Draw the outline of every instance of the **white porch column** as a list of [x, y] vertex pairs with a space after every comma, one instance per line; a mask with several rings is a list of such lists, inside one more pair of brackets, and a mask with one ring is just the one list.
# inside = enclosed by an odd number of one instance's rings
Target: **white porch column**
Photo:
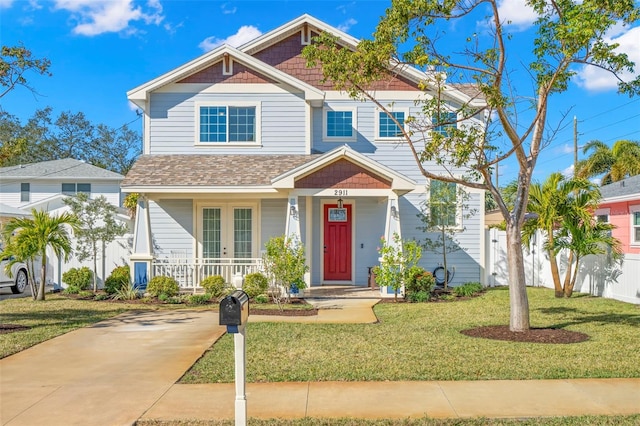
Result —
[[150, 225], [149, 208], [149, 203], [145, 196], [141, 194], [139, 197], [136, 212], [133, 246], [133, 252], [129, 259], [131, 274], [131, 280], [136, 288], [145, 289], [148, 282], [152, 275], [151, 263], [153, 259], [153, 252], [152, 237]]
[[402, 237], [401, 232], [401, 224], [400, 219], [399, 204], [397, 195], [393, 194], [388, 197], [387, 206], [387, 211], [385, 229], [385, 239], [388, 245], [396, 245], [394, 238], [394, 234], [397, 234], [400, 239]]
[[293, 239], [301, 242], [300, 219], [300, 215], [298, 201], [298, 196], [294, 194], [290, 194], [288, 198], [286, 217], [287, 217], [286, 224], [285, 234], [288, 239]]

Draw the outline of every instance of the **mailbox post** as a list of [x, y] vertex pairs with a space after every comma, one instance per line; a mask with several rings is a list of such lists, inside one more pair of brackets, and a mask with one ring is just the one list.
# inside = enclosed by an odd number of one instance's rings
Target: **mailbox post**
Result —
[[246, 379], [246, 359], [245, 328], [249, 313], [249, 299], [247, 294], [241, 290], [236, 290], [230, 295], [226, 297], [220, 302], [219, 311], [219, 325], [227, 325], [227, 333], [234, 333], [235, 367], [235, 382], [236, 386], [235, 413], [235, 426], [246, 426], [247, 422]]

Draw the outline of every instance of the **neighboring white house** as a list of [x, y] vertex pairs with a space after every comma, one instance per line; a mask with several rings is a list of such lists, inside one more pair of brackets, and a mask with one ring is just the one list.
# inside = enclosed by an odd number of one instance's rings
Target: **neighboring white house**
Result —
[[[284, 234], [298, 236], [306, 250], [310, 272], [306, 281], [313, 286], [333, 284], [367, 285], [369, 268], [378, 264], [380, 238], [390, 240], [396, 231], [405, 239], [424, 239], [428, 236], [418, 229], [421, 204], [428, 196], [428, 181], [421, 175], [407, 145], [400, 142], [397, 125], [371, 102], [355, 101], [323, 82], [320, 67], [308, 69], [301, 53], [312, 37], [324, 31], [334, 34], [346, 48], [357, 45], [357, 39], [306, 14], [236, 49], [225, 44], [128, 92], [128, 99], [144, 111], [144, 151], [122, 183], [122, 191], [140, 193], [133, 254], [131, 258], [136, 283], [143, 286], [152, 275], [172, 273], [183, 287], [196, 287], [203, 277], [217, 272], [228, 278], [259, 268], [264, 245], [270, 237]], [[479, 212], [467, 220], [460, 211], [455, 212], [456, 226], [465, 231], [456, 236], [462, 249], [449, 255], [448, 265], [456, 270], [453, 285], [469, 281], [482, 281], [484, 268], [483, 191], [473, 191], [467, 208]], [[419, 116], [422, 108], [414, 102], [426, 95], [419, 85], [430, 77], [423, 72], [409, 67], [389, 73], [388, 78], [373, 85], [378, 100], [391, 106], [395, 118], [402, 123], [410, 115]], [[445, 97], [453, 109], [464, 103], [480, 105], [469, 86], [447, 86]], [[421, 263], [427, 270], [434, 270], [442, 259], [433, 253], [425, 253]], [[435, 173], [443, 171], [431, 163], [424, 165]]]
[[[130, 221], [125, 209], [120, 208], [121, 198], [120, 184], [125, 176], [73, 159], [62, 159], [0, 168], [0, 205], [4, 205], [2, 216], [9, 217], [12, 211], [28, 214], [32, 209], [43, 210], [57, 215], [64, 211], [68, 211], [68, 207], [63, 203], [63, 198], [82, 192], [88, 193], [92, 199], [104, 195], [108, 201], [120, 210], [119, 219], [130, 225]], [[121, 244], [114, 243], [107, 248], [111, 258], [99, 259], [99, 275], [101, 279], [109, 274], [113, 268], [126, 262], [128, 252], [126, 248], [118, 249]], [[57, 285], [61, 284], [62, 273], [73, 267], [93, 265], [90, 261], [80, 262], [75, 258], [65, 264], [52, 253], [48, 256], [53, 267], [52, 281]]]

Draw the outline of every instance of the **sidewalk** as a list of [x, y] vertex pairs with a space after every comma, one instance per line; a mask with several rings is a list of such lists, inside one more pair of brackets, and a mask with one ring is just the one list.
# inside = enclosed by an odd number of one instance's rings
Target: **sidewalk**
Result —
[[[0, 360], [0, 424], [13, 426], [24, 425], [131, 425], [138, 419], [234, 419], [235, 384], [184, 385], [175, 383], [194, 362], [226, 331], [217, 325], [218, 315], [212, 311], [176, 311], [131, 312], [58, 337], [6, 358]], [[436, 418], [561, 416], [589, 414], [611, 415], [640, 413], [640, 379], [618, 379], [596, 380], [578, 380], [433, 382], [323, 382], [301, 383], [251, 383], [247, 385], [248, 417], [264, 418], [341, 417], [368, 418], [399, 418], [431, 416]], [[250, 321], [279, 320], [302, 322], [376, 322], [371, 307], [378, 300], [366, 293], [355, 295], [310, 294], [309, 302], [321, 308], [317, 317], [284, 317], [250, 316]]]

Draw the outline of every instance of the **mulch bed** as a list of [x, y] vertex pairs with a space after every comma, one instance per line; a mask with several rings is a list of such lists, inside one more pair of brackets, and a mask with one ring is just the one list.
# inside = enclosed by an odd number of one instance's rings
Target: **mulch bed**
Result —
[[495, 325], [493, 326], [485, 326], [461, 331], [462, 334], [473, 337], [517, 342], [563, 344], [579, 343], [588, 340], [589, 336], [583, 333], [570, 331], [562, 329], [544, 328], [532, 328], [525, 332], [514, 332], [510, 330], [508, 325]]
[[32, 327], [22, 325], [14, 324], [6, 324], [0, 323], [0, 334], [6, 334], [14, 332], [26, 330], [31, 328]]

